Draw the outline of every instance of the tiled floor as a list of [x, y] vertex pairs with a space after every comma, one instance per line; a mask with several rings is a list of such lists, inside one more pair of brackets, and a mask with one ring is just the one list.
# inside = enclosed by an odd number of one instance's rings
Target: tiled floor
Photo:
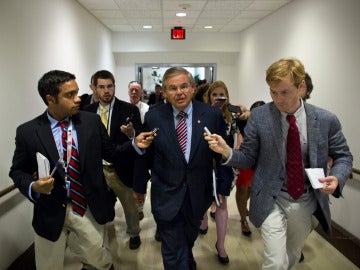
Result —
[[[225, 246], [231, 262], [225, 266], [218, 264], [215, 248], [216, 234], [215, 222], [209, 218], [209, 229], [206, 235], [200, 235], [195, 244], [193, 251], [198, 270], [227, 269], [256, 270], [261, 268], [263, 247], [259, 231], [250, 224], [253, 233], [250, 238], [242, 235], [240, 229], [239, 217], [236, 206], [233, 191], [228, 199], [229, 211], [229, 216], [227, 236]], [[126, 226], [122, 209], [120, 204], [117, 204], [116, 217], [114, 221], [107, 226], [108, 232], [109, 246], [114, 258], [114, 265], [116, 270], [152, 270], [163, 269], [160, 248], [160, 243], [155, 241], [154, 236], [156, 227], [150, 211], [149, 198], [147, 198], [144, 211], [145, 217], [141, 222], [141, 226], [142, 230], [140, 234], [142, 243], [138, 250], [128, 250], [129, 237], [125, 233]], [[354, 270], [359, 268], [351, 262], [337, 250], [317, 232], [313, 231], [310, 235], [303, 250], [305, 257], [304, 262], [298, 264], [294, 269], [297, 270], [317, 270], [321, 269], [334, 270]], [[81, 264], [75, 257], [68, 253], [66, 258], [65, 267], [66, 270], [77, 270], [81, 269]]]

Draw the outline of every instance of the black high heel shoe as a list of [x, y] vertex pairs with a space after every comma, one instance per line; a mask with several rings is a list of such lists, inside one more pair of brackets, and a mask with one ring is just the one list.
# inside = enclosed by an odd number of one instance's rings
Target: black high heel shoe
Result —
[[218, 261], [222, 264], [224, 265], [229, 263], [229, 258], [228, 256], [224, 257], [221, 257], [219, 254], [219, 252], [217, 246], [217, 241], [215, 244], [215, 247], [217, 251]]

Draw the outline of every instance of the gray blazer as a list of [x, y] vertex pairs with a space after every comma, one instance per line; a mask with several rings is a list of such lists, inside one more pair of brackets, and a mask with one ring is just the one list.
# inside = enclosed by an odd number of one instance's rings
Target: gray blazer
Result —
[[[240, 151], [235, 152], [226, 165], [247, 168], [255, 165], [255, 172], [252, 184], [252, 190], [250, 200], [250, 219], [256, 227], [260, 227], [263, 222], [272, 210], [276, 199], [286, 179], [286, 166], [285, 168], [286, 157], [282, 147], [283, 141], [281, 127], [281, 113], [272, 102], [253, 110], [245, 129], [245, 136], [244, 141], [241, 145]], [[344, 186], [352, 170], [352, 156], [350, 152], [344, 136], [341, 130], [341, 124], [335, 115], [325, 110], [309, 104], [305, 103], [305, 107], [307, 123], [307, 133], [309, 160], [311, 168], [323, 168], [326, 173], [327, 169], [327, 157], [333, 158], [333, 166], [328, 174], [335, 176], [339, 181], [339, 186], [332, 196], [339, 197]], [[318, 190], [314, 190], [317, 201], [317, 208], [314, 214], [316, 216], [326, 232], [331, 233], [331, 219], [328, 195]]]

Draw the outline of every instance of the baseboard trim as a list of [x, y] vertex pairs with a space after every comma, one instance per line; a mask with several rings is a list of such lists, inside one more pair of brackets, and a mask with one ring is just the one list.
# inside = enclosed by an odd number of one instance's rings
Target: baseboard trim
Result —
[[332, 224], [333, 228], [340, 232], [341, 234], [348, 238], [352, 241], [358, 246], [360, 247], [360, 239], [358, 238], [354, 235], [346, 230], [338, 224], [336, 222], [332, 221]]

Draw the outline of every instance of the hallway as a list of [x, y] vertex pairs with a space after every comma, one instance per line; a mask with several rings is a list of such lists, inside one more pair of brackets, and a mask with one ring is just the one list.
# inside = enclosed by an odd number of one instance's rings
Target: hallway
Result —
[[[233, 190], [228, 200], [229, 210], [229, 216], [227, 236], [225, 245], [230, 260], [230, 264], [224, 266], [218, 263], [216, 252], [214, 247], [216, 240], [216, 232], [215, 223], [209, 216], [209, 227], [207, 235], [200, 235], [197, 240], [193, 251], [198, 270], [227, 269], [256, 270], [261, 268], [263, 247], [262, 242], [258, 229], [254, 228], [250, 222], [252, 233], [250, 238], [242, 235], [240, 228], [239, 215], [237, 211]], [[129, 239], [125, 232], [126, 226], [121, 206], [118, 202], [116, 205], [116, 217], [114, 221], [107, 225], [107, 229], [110, 249], [115, 259], [115, 270], [157, 270], [163, 269], [160, 250], [160, 243], [155, 241], [154, 236], [156, 227], [150, 211], [150, 198], [147, 197], [144, 209], [145, 216], [140, 225], [142, 229], [140, 234], [142, 243], [138, 250], [132, 250], [128, 249]], [[317, 270], [321, 269], [334, 270], [354, 270], [359, 268], [351, 262], [330, 244], [319, 234], [314, 230], [310, 235], [304, 247], [304, 252], [305, 260], [294, 268], [296, 270]], [[81, 270], [81, 264], [78, 260], [68, 252], [65, 264], [65, 270]]]

